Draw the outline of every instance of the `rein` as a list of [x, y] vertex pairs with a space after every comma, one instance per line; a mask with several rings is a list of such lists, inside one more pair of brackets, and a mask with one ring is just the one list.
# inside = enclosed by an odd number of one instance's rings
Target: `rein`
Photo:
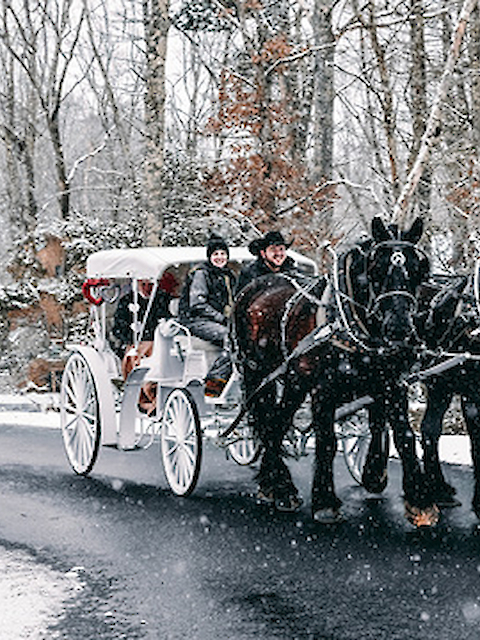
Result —
[[313, 304], [318, 307], [327, 308], [328, 304], [324, 301], [323, 296], [328, 287], [328, 280], [325, 286], [321, 299], [310, 292], [318, 283], [322, 277], [314, 279], [307, 287], [303, 287], [295, 278], [286, 274], [281, 275], [297, 290], [286, 303], [285, 310], [282, 316], [280, 325], [281, 333], [281, 347], [284, 358], [289, 358], [286, 346], [287, 337], [286, 334], [286, 329], [290, 312], [299, 301], [304, 298]]
[[[353, 289], [351, 292], [352, 296], [346, 296], [340, 289], [338, 262], [338, 255], [333, 248], [329, 244], [328, 248], [333, 258], [333, 288], [336, 307], [339, 314], [342, 325], [348, 336], [362, 349], [369, 352], [373, 351], [372, 347], [367, 346], [356, 334], [352, 329], [346, 315], [342, 299], [348, 299], [351, 303], [352, 312], [357, 317], [356, 311], [352, 311], [358, 306], [361, 306], [353, 299]], [[368, 332], [365, 327], [366, 333], [368, 337]], [[364, 327], [363, 322], [360, 327]]]

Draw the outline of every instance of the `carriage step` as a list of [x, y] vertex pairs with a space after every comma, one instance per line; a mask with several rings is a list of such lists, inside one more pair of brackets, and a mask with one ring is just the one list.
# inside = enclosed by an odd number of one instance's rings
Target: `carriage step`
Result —
[[136, 446], [128, 448], [122, 448], [116, 443], [112, 443], [114, 444], [106, 444], [102, 445], [104, 448], [115, 449], [119, 451], [126, 452], [139, 451], [144, 449], [145, 447], [140, 446]]

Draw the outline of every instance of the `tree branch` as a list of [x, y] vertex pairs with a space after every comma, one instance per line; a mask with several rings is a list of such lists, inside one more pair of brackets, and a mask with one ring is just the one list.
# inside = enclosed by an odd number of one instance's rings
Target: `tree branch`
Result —
[[395, 205], [392, 214], [392, 220], [401, 226], [405, 225], [412, 196], [422, 175], [425, 164], [433, 147], [437, 141], [439, 130], [438, 130], [441, 112], [441, 105], [446, 95], [454, 68], [459, 55], [460, 47], [469, 17], [478, 0], [465, 0], [452, 39], [444, 71], [440, 80], [423, 136], [420, 145], [419, 152]]

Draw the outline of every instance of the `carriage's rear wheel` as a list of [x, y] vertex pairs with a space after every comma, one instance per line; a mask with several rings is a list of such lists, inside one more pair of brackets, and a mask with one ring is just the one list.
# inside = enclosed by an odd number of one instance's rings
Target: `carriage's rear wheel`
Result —
[[353, 478], [358, 484], [362, 485], [362, 475], [370, 445], [371, 440], [371, 436], [368, 419], [364, 411], [360, 411], [338, 422], [336, 426], [337, 430], [337, 436], [341, 443], [345, 462], [348, 470]]
[[80, 353], [73, 353], [68, 360], [62, 378], [60, 397], [61, 426], [65, 450], [69, 461], [74, 471], [80, 475], [87, 475], [92, 469], [97, 458], [100, 444], [101, 429], [97, 389], [91, 369], [86, 359]]
[[197, 483], [199, 475], [202, 455], [202, 436], [197, 408], [189, 392], [183, 389], [174, 389], [167, 398], [164, 408], [160, 438], [161, 442], [161, 452], [165, 476], [173, 492], [180, 496], [187, 496], [192, 493]]
[[260, 445], [253, 435], [252, 430], [248, 423], [248, 419], [244, 419], [230, 437], [234, 439], [228, 446], [228, 451], [230, 456], [238, 465], [245, 466], [251, 465], [258, 460], [261, 452]]

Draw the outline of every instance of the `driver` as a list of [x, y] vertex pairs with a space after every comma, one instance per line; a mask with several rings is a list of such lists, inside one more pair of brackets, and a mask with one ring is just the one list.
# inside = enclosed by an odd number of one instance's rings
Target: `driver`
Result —
[[253, 240], [248, 246], [249, 250], [257, 259], [243, 268], [240, 274], [237, 287], [237, 293], [253, 280], [262, 276], [269, 275], [273, 273], [290, 273], [295, 274], [296, 270], [293, 259], [287, 255], [287, 249], [291, 246], [292, 242], [287, 242], [280, 231], [269, 231], [261, 238]]

